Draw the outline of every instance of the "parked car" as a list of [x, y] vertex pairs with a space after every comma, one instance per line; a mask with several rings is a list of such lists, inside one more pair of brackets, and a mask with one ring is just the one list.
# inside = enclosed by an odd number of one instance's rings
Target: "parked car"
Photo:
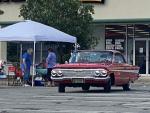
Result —
[[111, 86], [120, 86], [124, 88], [122, 89], [126, 91], [130, 90], [130, 83], [135, 81], [135, 80], [139, 78], [139, 67], [127, 64], [124, 57], [120, 52], [112, 50], [106, 51], [95, 51], [85, 50], [81, 50], [73, 53], [72, 54], [68, 64], [58, 64], [52, 71], [52, 77], [51, 77], [54, 82], [58, 84], [58, 92], [65, 92], [65, 87], [82, 87], [82, 90], [89, 90], [90, 86], [95, 87], [104, 87], [104, 91], [106, 92], [110, 92], [111, 90]]

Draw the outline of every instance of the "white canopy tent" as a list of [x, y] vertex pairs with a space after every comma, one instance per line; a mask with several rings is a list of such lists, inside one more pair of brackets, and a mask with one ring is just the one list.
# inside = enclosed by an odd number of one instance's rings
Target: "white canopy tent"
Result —
[[28, 20], [20, 22], [17, 23], [4, 28], [0, 29], [0, 41], [6, 41], [10, 42], [15, 41], [13, 42], [17, 41], [21, 42], [28, 41], [33, 41], [34, 43], [33, 61], [33, 70], [32, 83], [32, 87], [33, 85], [33, 80], [35, 73], [35, 50], [36, 42], [41, 41], [49, 41], [60, 42], [64, 42], [75, 43], [76, 45], [76, 37], [69, 35], [56, 29], [40, 23], [34, 21]]

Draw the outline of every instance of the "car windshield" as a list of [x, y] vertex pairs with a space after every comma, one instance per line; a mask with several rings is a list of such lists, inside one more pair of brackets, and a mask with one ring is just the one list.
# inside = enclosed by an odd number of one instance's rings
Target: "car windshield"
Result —
[[79, 51], [80, 52], [72, 53], [71, 57], [69, 61], [71, 63], [99, 63], [108, 62], [112, 62], [113, 54], [112, 52], [106, 51], [92, 52], [91, 51], [87, 52]]

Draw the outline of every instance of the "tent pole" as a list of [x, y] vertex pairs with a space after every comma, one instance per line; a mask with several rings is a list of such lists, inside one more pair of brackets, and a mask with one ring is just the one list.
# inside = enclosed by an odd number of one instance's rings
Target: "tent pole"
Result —
[[20, 43], [20, 65], [22, 62], [22, 43]]
[[40, 56], [40, 60], [42, 63], [42, 59], [43, 55], [42, 52], [43, 46], [41, 41], [41, 47]]
[[32, 81], [32, 88], [34, 86], [34, 82], [35, 70], [35, 53], [36, 45], [36, 41], [34, 41], [34, 45], [33, 58], [33, 68], [32, 72], [33, 70]]

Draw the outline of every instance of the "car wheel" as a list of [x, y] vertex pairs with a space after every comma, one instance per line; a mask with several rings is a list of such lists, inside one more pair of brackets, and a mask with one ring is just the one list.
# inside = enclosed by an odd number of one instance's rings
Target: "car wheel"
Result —
[[82, 90], [87, 91], [91, 88], [90, 87], [89, 85], [83, 85], [82, 88]]
[[111, 91], [111, 80], [107, 81], [109, 82], [104, 86], [104, 91], [108, 93], [109, 92]]
[[65, 92], [65, 86], [61, 84], [59, 84], [58, 88], [58, 92]]
[[124, 91], [129, 91], [130, 89], [130, 84], [128, 83], [122, 86]]

